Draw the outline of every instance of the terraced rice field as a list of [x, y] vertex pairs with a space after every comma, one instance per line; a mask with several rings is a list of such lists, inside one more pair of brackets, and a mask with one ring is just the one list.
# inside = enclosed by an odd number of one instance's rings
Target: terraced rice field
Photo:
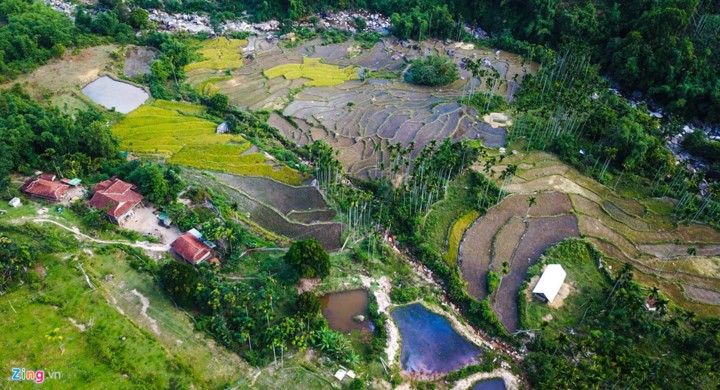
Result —
[[[322, 196], [316, 188], [308, 186], [293, 186], [266, 178], [242, 176], [222, 173], [214, 173], [215, 180], [196, 172], [185, 173], [192, 180], [222, 193], [238, 205], [238, 211], [245, 221], [274, 234], [291, 240], [315, 238], [329, 251], [337, 250], [342, 246], [341, 237], [344, 227], [343, 223], [333, 222], [335, 212], [329, 208]], [[287, 244], [290, 240], [286, 240], [283, 244]]]
[[211, 144], [225, 144], [232, 141], [243, 142], [243, 138], [238, 136], [223, 134], [215, 134], [216, 124], [207, 120], [189, 115], [185, 115], [174, 109], [163, 108], [155, 105], [144, 105], [135, 110], [113, 126], [112, 131], [121, 141], [121, 148], [139, 155], [155, 155], [169, 157], [178, 152], [186, 145]]
[[499, 288], [494, 294], [492, 306], [501, 323], [510, 331], [516, 330], [518, 321], [517, 306], [515, 298], [530, 265], [534, 264], [546, 249], [567, 237], [579, 237], [577, 221], [574, 215], [570, 214], [572, 205], [568, 196], [557, 192], [536, 194], [537, 203], [528, 210], [528, 195], [510, 195], [480, 218], [466, 231], [461, 245], [459, 265], [465, 280], [468, 284], [468, 292], [480, 300], [487, 296], [487, 273], [491, 269], [499, 273], [505, 260], [509, 263], [509, 274], [504, 275]]
[[[565, 237], [581, 235], [614, 260], [610, 264], [619, 268], [623, 262], [631, 262], [638, 270], [637, 277], [643, 284], [656, 285], [678, 305], [704, 313], [718, 315], [720, 310], [720, 232], [708, 226], [698, 224], [674, 226], [671, 220], [672, 201], [667, 199], [644, 199], [640, 201], [619, 196], [610, 189], [580, 174], [551, 155], [537, 152], [506, 157], [503, 164], [518, 164], [518, 171], [506, 189], [513, 193], [475, 222], [465, 233], [460, 253], [463, 276], [468, 283], [468, 292], [481, 299], [486, 296], [486, 274], [488, 269], [501, 270], [501, 261], [509, 261], [511, 270], [492, 299], [493, 307], [503, 324], [511, 331], [516, 324], [515, 297], [528, 265], [535, 262], [542, 251], [542, 247], [556, 242]], [[528, 222], [524, 222], [527, 210], [527, 196], [537, 196], [537, 205], [530, 209]], [[692, 257], [686, 255], [689, 247], [697, 248], [697, 255]], [[502, 171], [507, 166], [497, 166], [496, 171]], [[675, 239], [681, 240], [679, 246], [674, 243]], [[542, 213], [536, 206], [545, 207]]]
[[188, 72], [193, 70], [205, 68], [219, 70], [229, 70], [238, 68], [243, 65], [243, 47], [249, 43], [245, 40], [229, 39], [221, 37], [203, 41], [201, 47], [197, 52], [201, 55], [203, 59], [199, 61], [191, 63], [185, 66], [184, 70]]
[[[537, 71], [537, 64], [523, 62], [518, 56], [503, 52], [496, 57], [494, 52], [458, 44], [446, 45], [438, 41], [421, 42], [417, 48], [401, 45], [396, 39], [383, 39], [370, 49], [358, 51], [354, 42], [323, 46], [321, 39], [307, 42], [294, 49], [284, 49], [259, 38], [252, 46], [252, 58], [245, 58], [243, 67], [227, 73], [205, 68], [188, 71], [189, 83], [197, 89], [210, 94], [218, 92], [229, 96], [231, 103], [242, 108], [280, 110], [292, 120], [288, 121], [278, 115], [272, 115], [270, 123], [289, 139], [301, 146], [321, 139], [340, 151], [339, 158], [345, 169], [354, 176], [366, 179], [379, 175], [381, 168], [389, 169], [388, 145], [400, 143], [405, 147], [413, 142], [417, 154], [430, 140], [449, 138], [454, 140], [481, 139], [486, 145], [494, 147], [504, 145], [505, 129], [491, 127], [479, 118], [474, 110], [457, 102], [469, 86], [470, 73], [463, 69], [460, 73], [464, 79], [443, 88], [423, 88], [410, 85], [397, 78], [392, 80], [368, 78], [364, 81], [357, 80], [357, 69], [401, 73], [410, 59], [429, 54], [444, 54], [455, 50], [454, 59], [459, 65], [463, 57], [485, 59], [499, 72], [501, 81], [493, 91], [511, 99], [523, 75]], [[477, 91], [485, 89], [485, 83], [474, 82]]]
[[137, 109], [113, 126], [112, 132], [121, 139], [121, 148], [138, 155], [160, 157], [165, 159], [169, 162], [204, 169], [227, 172], [249, 176], [267, 177], [293, 185], [300, 185], [306, 178], [297, 171], [276, 162], [269, 155], [250, 151], [251, 144], [238, 135], [222, 134], [215, 134], [217, 124], [195, 116], [203, 112], [205, 108], [185, 103], [159, 100], [151, 105], [145, 105]]
[[318, 58], [304, 58], [301, 64], [285, 64], [274, 67], [263, 72], [266, 77], [271, 80], [281, 76], [288, 80], [306, 79], [309, 80], [304, 83], [305, 86], [334, 86], [350, 80], [355, 80], [359, 79], [358, 73], [360, 69], [354, 66], [349, 66], [341, 69], [339, 66], [330, 65], [322, 63]]

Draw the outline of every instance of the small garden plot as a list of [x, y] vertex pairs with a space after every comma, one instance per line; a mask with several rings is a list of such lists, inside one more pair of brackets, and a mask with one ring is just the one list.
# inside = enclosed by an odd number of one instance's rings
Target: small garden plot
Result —
[[311, 80], [304, 84], [310, 86], [332, 86], [340, 84], [350, 80], [359, 79], [357, 74], [359, 69], [355, 67], [347, 67], [342, 69], [337, 66], [322, 64], [319, 59], [304, 58], [302, 64], [290, 64], [280, 65], [264, 71], [264, 75], [269, 79], [273, 79], [282, 76], [286, 79], [291, 80], [302, 78]]
[[457, 220], [464, 215], [472, 210], [474, 206], [474, 194], [471, 190], [472, 184], [470, 173], [465, 173], [451, 181], [448, 187], [447, 194], [444, 199], [432, 205], [430, 210], [425, 217], [424, 226], [424, 233], [426, 240], [436, 248], [446, 248], [446, 242], [448, 238], [448, 233]]
[[242, 51], [242, 47], [247, 45], [247, 41], [243, 40], [222, 38], [216, 38], [203, 41], [198, 53], [203, 56], [203, 60], [186, 65], [184, 69], [187, 72], [197, 69], [206, 68], [220, 70], [228, 70], [240, 68], [243, 64]]

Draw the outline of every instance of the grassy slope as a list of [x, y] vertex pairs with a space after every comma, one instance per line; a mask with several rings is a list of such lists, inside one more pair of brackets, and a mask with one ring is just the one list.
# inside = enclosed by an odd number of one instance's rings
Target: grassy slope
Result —
[[471, 179], [469, 174], [463, 174], [450, 182], [446, 198], [432, 206], [426, 217], [424, 228], [425, 235], [429, 243], [440, 251], [448, 249], [446, 244], [449, 231], [454, 222], [460, 217], [473, 209], [472, 201], [474, 196], [469, 189], [471, 186]]
[[[117, 250], [103, 251], [96, 248], [93, 256], [74, 248], [73, 239], [54, 228], [45, 228], [47, 240], [59, 240], [66, 243], [65, 253], [46, 253], [38, 257], [35, 270], [43, 276], [38, 284], [26, 284], [0, 297], [0, 332], [3, 336], [0, 340], [0, 366], [61, 372], [61, 381], [53, 382], [52, 388], [131, 388], [141, 385], [160, 388], [188, 385], [203, 388], [223, 386], [241, 379], [245, 370], [241, 361], [235, 356], [205, 340], [203, 335], [194, 332], [190, 323], [167, 299], [150, 276], [137, 272], [129, 266], [125, 253]], [[77, 266], [79, 260], [96, 289], [91, 289]], [[132, 293], [132, 289], [148, 299], [150, 306], [143, 312], [141, 300]], [[11, 236], [24, 241], [36, 239], [10, 230]], [[103, 277], [110, 274], [115, 278], [108, 283]], [[58, 338], [47, 339], [54, 331]], [[157, 326], [152, 326], [148, 318], [152, 318]]]

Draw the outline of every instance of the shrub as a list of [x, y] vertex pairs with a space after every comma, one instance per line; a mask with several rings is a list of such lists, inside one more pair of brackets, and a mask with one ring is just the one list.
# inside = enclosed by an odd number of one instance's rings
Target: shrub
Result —
[[489, 271], [487, 275], [487, 284], [488, 294], [491, 294], [496, 291], [499, 286], [500, 282], [500, 276], [496, 273], [492, 271]]
[[411, 83], [419, 85], [432, 86], [441, 86], [449, 84], [458, 79], [459, 73], [457, 65], [446, 56], [438, 56], [434, 55], [421, 59], [414, 60], [410, 69], [406, 76], [406, 80]]
[[304, 292], [298, 296], [297, 304], [298, 314], [306, 318], [311, 318], [315, 316], [320, 312], [321, 308], [321, 303], [318, 297], [314, 293], [308, 292]]
[[414, 301], [419, 297], [421, 292], [420, 289], [414, 286], [406, 286], [402, 287], [395, 287], [391, 290], [390, 295], [392, 302], [398, 304], [402, 304]]

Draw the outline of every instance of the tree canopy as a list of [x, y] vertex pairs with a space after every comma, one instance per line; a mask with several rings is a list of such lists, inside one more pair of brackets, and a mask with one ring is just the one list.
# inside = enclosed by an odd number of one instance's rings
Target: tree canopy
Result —
[[432, 55], [421, 59], [417, 59], [413, 61], [411, 67], [408, 72], [406, 78], [408, 82], [419, 85], [432, 86], [441, 86], [449, 84], [458, 79], [459, 73], [457, 66], [449, 57]]
[[77, 112], [74, 117], [63, 113], [57, 108], [43, 106], [22, 91], [18, 84], [9, 90], [0, 91], [0, 151], [4, 151], [0, 169], [0, 190], [4, 181], [7, 185], [7, 177], [10, 171], [15, 170], [30, 172], [39, 169], [67, 176], [81, 177], [99, 172], [104, 168], [119, 161], [118, 142], [111, 133], [104, 114], [92, 108]]
[[294, 242], [284, 257], [286, 263], [292, 266], [300, 277], [305, 278], [324, 278], [328, 276], [330, 271], [330, 260], [329, 255], [317, 240], [313, 239], [303, 240]]

